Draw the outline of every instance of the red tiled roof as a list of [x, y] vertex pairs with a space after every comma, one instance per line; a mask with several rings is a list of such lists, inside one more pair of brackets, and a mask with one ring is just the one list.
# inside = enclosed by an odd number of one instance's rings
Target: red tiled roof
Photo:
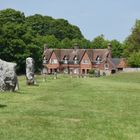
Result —
[[52, 52], [54, 52], [59, 61], [62, 61], [66, 55], [68, 57], [69, 61], [73, 61], [75, 56], [77, 56], [78, 60], [80, 61], [82, 58], [85, 52], [86, 53], [87, 53], [91, 61], [92, 62], [96, 60], [97, 56], [99, 56], [102, 60], [106, 59], [107, 55], [109, 54], [109, 50], [107, 49], [47, 49], [44, 51], [44, 55], [47, 60], [50, 59]]
[[101, 60], [105, 59], [109, 52], [109, 50], [107, 49], [93, 49], [93, 60], [97, 60], [96, 59], [98, 55], [101, 59]]
[[44, 57], [45, 55], [45, 59], [48, 60], [49, 60], [53, 51], [53, 49], [46, 49], [43, 54]]

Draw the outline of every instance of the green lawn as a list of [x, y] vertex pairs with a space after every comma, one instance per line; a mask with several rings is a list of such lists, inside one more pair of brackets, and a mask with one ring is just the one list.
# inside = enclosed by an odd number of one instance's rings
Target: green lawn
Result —
[[111, 76], [98, 78], [71, 78], [67, 76], [58, 76], [58, 79], [54, 80], [51, 76], [47, 78], [46, 82], [44, 82], [41, 76], [36, 77], [39, 86], [25, 86], [25, 77], [19, 77], [20, 90], [15, 93], [0, 93], [0, 140], [140, 140], [140, 73], [129, 73], [127, 74], [119, 74]]

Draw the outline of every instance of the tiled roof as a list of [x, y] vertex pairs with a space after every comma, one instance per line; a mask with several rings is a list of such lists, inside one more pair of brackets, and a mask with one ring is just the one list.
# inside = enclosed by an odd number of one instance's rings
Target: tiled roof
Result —
[[127, 63], [125, 58], [112, 58], [111, 61], [115, 64], [117, 68], [123, 68], [127, 67]]
[[44, 57], [45, 55], [45, 59], [48, 61], [50, 58], [53, 51], [53, 49], [46, 49], [43, 54]]
[[67, 57], [69, 61], [73, 61], [75, 56], [77, 57], [80, 62], [83, 56], [85, 52], [86, 53], [87, 53], [92, 63], [93, 62], [96, 60], [97, 56], [101, 56], [99, 57], [103, 60], [106, 59], [107, 55], [109, 54], [109, 50], [107, 49], [47, 49], [44, 51], [44, 55], [47, 60], [49, 59], [52, 53], [53, 52], [54, 52], [59, 61], [63, 61], [63, 60], [65, 56]]
[[113, 58], [111, 59], [114, 64], [117, 65], [119, 64], [121, 59], [119, 58]]
[[93, 60], [97, 60], [96, 59], [98, 55], [101, 59], [101, 60], [106, 59], [106, 56], [110, 53], [108, 49], [93, 49]]

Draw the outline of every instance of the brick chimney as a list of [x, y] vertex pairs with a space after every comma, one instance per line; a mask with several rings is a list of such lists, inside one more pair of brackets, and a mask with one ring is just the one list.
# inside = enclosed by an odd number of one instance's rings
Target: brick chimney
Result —
[[78, 43], [75, 43], [73, 47], [75, 50], [80, 48]]
[[112, 44], [110, 43], [108, 43], [108, 47], [109, 55], [108, 56], [112, 57]]
[[108, 43], [108, 50], [110, 50], [111, 52], [112, 48], [112, 44], [110, 43]]
[[44, 44], [44, 53], [45, 51], [45, 50], [49, 48], [48, 45], [49, 44]]

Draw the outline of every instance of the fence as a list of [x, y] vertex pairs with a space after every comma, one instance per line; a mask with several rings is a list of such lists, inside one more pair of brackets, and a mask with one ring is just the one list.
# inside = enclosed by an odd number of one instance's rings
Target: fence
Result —
[[140, 72], [140, 68], [124, 68], [123, 71], [126, 72]]

